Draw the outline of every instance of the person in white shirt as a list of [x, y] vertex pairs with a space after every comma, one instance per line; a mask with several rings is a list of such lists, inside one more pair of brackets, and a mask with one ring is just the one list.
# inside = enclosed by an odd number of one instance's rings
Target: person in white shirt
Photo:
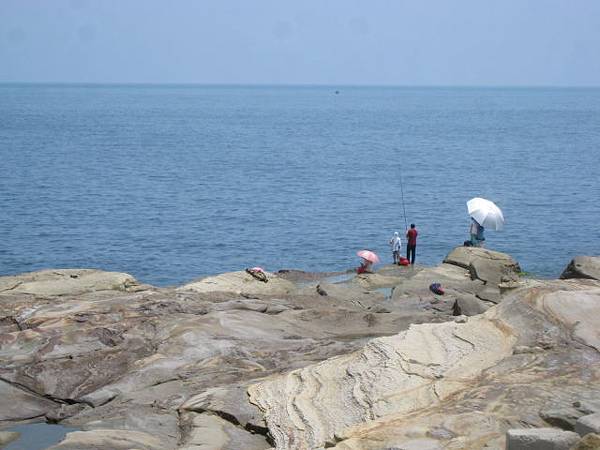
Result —
[[398, 232], [395, 232], [393, 237], [390, 239], [389, 243], [392, 249], [393, 258], [394, 264], [400, 264], [401, 240]]

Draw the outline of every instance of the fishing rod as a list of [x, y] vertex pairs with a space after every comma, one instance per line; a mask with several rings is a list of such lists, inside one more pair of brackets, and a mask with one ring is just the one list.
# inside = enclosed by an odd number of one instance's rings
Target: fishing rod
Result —
[[408, 228], [406, 216], [405, 204], [403, 190], [403, 186], [401, 169], [399, 169], [399, 175], [401, 191], [402, 203], [403, 210], [403, 214], [405, 225], [405, 230], [408, 230]]

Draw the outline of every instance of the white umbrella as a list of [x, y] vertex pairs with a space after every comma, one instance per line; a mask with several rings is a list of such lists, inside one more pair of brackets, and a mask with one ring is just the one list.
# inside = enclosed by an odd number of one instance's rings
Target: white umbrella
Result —
[[483, 227], [497, 231], [502, 229], [504, 225], [504, 218], [501, 210], [492, 202], [482, 198], [476, 197], [467, 202], [468, 214]]

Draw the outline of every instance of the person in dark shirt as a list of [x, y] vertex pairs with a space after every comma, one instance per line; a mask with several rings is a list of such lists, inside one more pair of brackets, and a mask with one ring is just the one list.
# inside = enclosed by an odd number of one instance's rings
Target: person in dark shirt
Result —
[[416, 248], [418, 232], [416, 228], [414, 223], [410, 225], [410, 229], [406, 233], [407, 241], [407, 258], [413, 266], [414, 265], [415, 259]]

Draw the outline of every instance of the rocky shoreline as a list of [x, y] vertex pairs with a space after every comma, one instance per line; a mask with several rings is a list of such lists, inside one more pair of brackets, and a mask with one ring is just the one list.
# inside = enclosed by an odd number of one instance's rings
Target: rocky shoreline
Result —
[[[519, 264], [508, 255], [479, 248], [458, 247], [437, 267], [384, 266], [372, 274], [311, 274], [298, 271], [269, 272], [267, 284], [244, 272], [225, 273], [170, 289], [141, 284], [128, 274], [79, 269], [50, 270], [0, 278], [0, 445], [11, 438], [4, 429], [25, 421], [44, 421], [78, 428], [52, 449], [298, 449], [331, 448], [340, 450], [415, 449], [593, 448], [600, 422], [600, 257], [575, 257], [558, 280], [539, 280], [522, 276]], [[435, 295], [428, 287], [435, 281], [444, 287], [444, 295]], [[551, 442], [545, 447], [527, 447], [528, 443]]]

